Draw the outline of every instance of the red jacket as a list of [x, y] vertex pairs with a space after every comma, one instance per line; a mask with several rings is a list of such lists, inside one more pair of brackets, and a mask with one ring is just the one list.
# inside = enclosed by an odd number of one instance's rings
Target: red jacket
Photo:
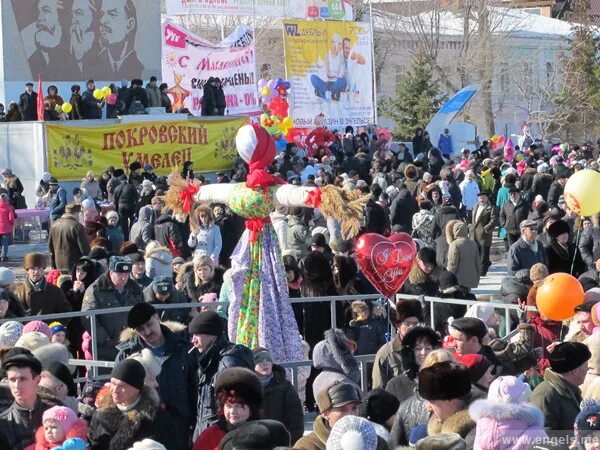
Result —
[[218, 423], [209, 427], [200, 434], [197, 439], [193, 446], [193, 450], [218, 450], [221, 441], [226, 434], [226, 431], [221, 428]]
[[[71, 428], [66, 434], [65, 440], [72, 438], [81, 438], [87, 442], [87, 436], [88, 430], [87, 421], [80, 419], [78, 419]], [[37, 430], [35, 435], [36, 437], [36, 443], [26, 448], [25, 450], [45, 450], [60, 447], [61, 444], [51, 444], [46, 441], [44, 431], [44, 427], [40, 426]]]
[[11, 203], [7, 200], [0, 200], [0, 235], [5, 234], [12, 234], [14, 226], [15, 218], [15, 212], [14, 208]]

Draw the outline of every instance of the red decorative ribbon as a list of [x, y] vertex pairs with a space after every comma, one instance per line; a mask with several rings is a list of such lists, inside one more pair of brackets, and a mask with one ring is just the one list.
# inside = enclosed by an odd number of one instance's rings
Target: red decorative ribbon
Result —
[[185, 190], [180, 193], [180, 199], [182, 202], [182, 208], [184, 212], [188, 213], [191, 209], [192, 205], [194, 201], [194, 196], [201, 188], [190, 183]]
[[318, 187], [308, 191], [308, 196], [304, 203], [308, 206], [313, 208], [317, 208], [320, 206], [321, 198], [321, 189]]
[[271, 223], [270, 217], [266, 216], [268, 217], [262, 218], [257, 218], [247, 219], [245, 222], [245, 226], [250, 232], [250, 236], [249, 238], [250, 242], [255, 242], [258, 238], [259, 234], [262, 233], [263, 225], [267, 223]]

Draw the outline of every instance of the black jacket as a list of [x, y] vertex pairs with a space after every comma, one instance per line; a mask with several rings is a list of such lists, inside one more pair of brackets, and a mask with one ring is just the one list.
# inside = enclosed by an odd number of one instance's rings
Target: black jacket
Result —
[[[158, 390], [160, 401], [177, 422], [182, 422], [186, 430], [195, 426], [196, 420], [197, 391], [198, 383], [197, 377], [198, 361], [196, 354], [189, 352], [192, 347], [187, 330], [182, 325], [173, 323], [159, 325], [165, 339], [163, 359], [160, 373], [157, 379], [159, 385]], [[122, 342], [117, 345], [119, 352], [115, 362], [123, 360], [132, 354], [140, 351], [147, 346], [137, 333], [130, 332], [131, 339]]]
[[139, 102], [144, 108], [148, 108], [149, 104], [147, 93], [145, 89], [140, 86], [136, 87], [130, 90], [125, 106], [124, 111], [125, 114], [131, 113], [130, 112], [131, 107], [134, 102]]
[[387, 216], [385, 210], [378, 204], [372, 199], [369, 200], [366, 206], [366, 232], [371, 233], [375, 233], [383, 235], [386, 229], [389, 225]]
[[[150, 285], [143, 289], [144, 300], [145, 302], [157, 305], [170, 304], [186, 303], [189, 301], [184, 294], [174, 288], [172, 288], [169, 298], [164, 301], [157, 300], [153, 287]], [[190, 320], [189, 314], [190, 310], [188, 307], [184, 309], [165, 309], [157, 310], [157, 313], [161, 321], [172, 321], [187, 324]]]
[[157, 220], [154, 226], [154, 231], [155, 239], [163, 246], [172, 250], [175, 248], [181, 253], [185, 245], [179, 230], [171, 216], [163, 214]]
[[545, 248], [548, 262], [548, 270], [550, 274], [561, 272], [570, 274], [577, 278], [585, 272], [587, 268], [575, 244], [569, 242], [566, 249], [562, 247], [553, 239], [548, 247]]
[[394, 232], [405, 232], [410, 234], [412, 231], [412, 216], [417, 212], [418, 208], [417, 203], [415, 199], [407, 188], [403, 187], [393, 201], [390, 208], [390, 221]]
[[532, 188], [533, 198], [537, 195], [541, 195], [545, 199], [547, 199], [550, 187], [552, 183], [552, 176], [548, 174], [544, 173], [537, 173], [534, 177]]
[[591, 227], [584, 230], [581, 235], [578, 246], [582, 257], [588, 268], [589, 269], [595, 268], [594, 267], [593, 250], [596, 245], [600, 244], [600, 228]]
[[434, 240], [441, 236], [445, 236], [445, 232], [446, 224], [451, 220], [456, 220], [460, 219], [460, 214], [458, 210], [455, 206], [451, 205], [444, 205], [439, 207], [435, 209], [432, 231], [432, 237]]
[[33, 121], [37, 120], [37, 101], [38, 95], [35, 91], [30, 94], [24, 92], [20, 97], [18, 107], [22, 117], [22, 121]]
[[521, 197], [515, 206], [510, 200], [505, 202], [500, 212], [499, 221], [501, 227], [505, 228], [508, 233], [515, 234], [520, 234], [520, 223], [527, 218], [530, 211], [530, 207]]
[[93, 97], [93, 91], [87, 90], [82, 94], [82, 99], [83, 119], [102, 119], [102, 109], [97, 106], [102, 102]]
[[562, 194], [563, 196], [564, 188], [556, 181], [551, 184], [548, 194], [547, 202], [550, 208], [558, 207], [559, 198]]
[[187, 445], [178, 435], [175, 421], [170, 414], [162, 409], [156, 392], [145, 386], [140, 393], [140, 401], [133, 409], [125, 413], [120, 411], [113, 403], [110, 393], [103, 399], [101, 404], [94, 414], [90, 423], [88, 437], [91, 450], [128, 450], [135, 443], [147, 438], [152, 439], [164, 445], [167, 449], [180, 450], [188, 449]]
[[34, 409], [30, 411], [21, 407], [15, 402], [6, 410], [0, 414], [0, 449], [22, 450], [35, 442], [35, 433], [42, 424], [42, 417], [44, 412], [57, 404], [38, 397]]
[[120, 182], [122, 183], [116, 187], [114, 191], [113, 196], [114, 203], [117, 207], [117, 209], [133, 211], [137, 211], [137, 204], [139, 197], [138, 191], [132, 184], [124, 182]]
[[264, 388], [263, 405], [263, 418], [266, 419], [276, 420], [284, 424], [290, 433], [291, 437], [291, 442], [294, 443], [302, 437], [304, 432], [304, 413], [301, 401], [296, 391], [290, 382], [286, 380], [285, 371], [281, 366], [274, 365], [271, 379]]
[[234, 344], [228, 341], [224, 335], [219, 337], [211, 347], [205, 352], [200, 354], [196, 353], [198, 360], [198, 386], [197, 417], [196, 428], [194, 434], [194, 440], [204, 430], [218, 421], [218, 415], [216, 398], [215, 383], [218, 375], [223, 369], [234, 367], [243, 367], [253, 370], [254, 366], [253, 356], [251, 350], [242, 345]]

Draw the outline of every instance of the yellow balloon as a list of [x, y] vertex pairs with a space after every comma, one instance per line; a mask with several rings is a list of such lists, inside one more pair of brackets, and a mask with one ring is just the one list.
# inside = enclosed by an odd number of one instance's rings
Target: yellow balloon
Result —
[[260, 92], [261, 96], [266, 97], [270, 96], [271, 92], [271, 89], [267, 86], [262, 88], [261, 87]]
[[103, 92], [99, 89], [95, 89], [93, 93], [94, 98], [98, 100], [100, 100], [104, 98], [104, 96]]
[[286, 128], [290, 128], [294, 126], [294, 123], [292, 118], [288, 116], [289, 117], [284, 118], [283, 120], [283, 124], [284, 124]]
[[69, 103], [64, 103], [61, 108], [63, 112], [68, 114], [69, 113], [72, 111], [72, 105]]
[[569, 177], [564, 189], [564, 195], [567, 206], [577, 214], [581, 216], [592, 216], [600, 211], [600, 196], [597, 191], [600, 184], [600, 173], [589, 169], [581, 170]]
[[111, 94], [112, 92], [112, 91], [109, 86], [105, 86], [101, 88], [101, 90], [105, 97]]

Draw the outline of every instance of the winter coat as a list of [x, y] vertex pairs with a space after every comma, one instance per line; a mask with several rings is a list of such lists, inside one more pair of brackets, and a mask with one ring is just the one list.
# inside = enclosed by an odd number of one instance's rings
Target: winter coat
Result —
[[217, 341], [205, 352], [197, 355], [198, 359], [198, 385], [197, 418], [196, 427], [194, 433], [194, 439], [205, 429], [217, 422], [218, 418], [215, 384], [218, 374], [226, 368], [235, 367], [243, 367], [253, 370], [254, 366], [254, 362], [252, 352], [246, 347], [242, 345], [230, 343], [224, 335], [218, 337]]
[[274, 365], [271, 379], [263, 388], [262, 419], [276, 420], [284, 424], [290, 433], [292, 444], [301, 438], [304, 432], [304, 411], [298, 394], [290, 382], [285, 379], [285, 370], [280, 366]]
[[487, 194], [491, 197], [494, 191], [494, 179], [490, 169], [486, 169], [481, 172], [480, 176], [482, 188], [483, 191], [489, 193]]
[[164, 214], [159, 216], [154, 227], [154, 231], [155, 239], [164, 247], [168, 248], [171, 252], [173, 257], [181, 256], [183, 252], [184, 243], [179, 229], [176, 225], [174, 219], [169, 215]]
[[79, 259], [89, 254], [90, 248], [86, 233], [84, 228], [73, 214], [64, 214], [61, 218], [52, 223], [50, 230], [48, 241], [48, 246], [51, 257], [51, 261], [52, 267], [61, 270], [70, 271]]
[[222, 246], [222, 242], [220, 230], [218, 226], [214, 224], [207, 226], [200, 225], [195, 233], [191, 233], [187, 242], [188, 246], [193, 249], [195, 249], [194, 256], [201, 255], [208, 255], [217, 264], [218, 264]]
[[113, 195], [113, 201], [116, 207], [117, 211], [124, 211], [133, 212], [137, 211], [137, 204], [139, 197], [138, 191], [132, 184], [125, 182], [121, 182], [115, 189]]
[[212, 425], [202, 432], [195, 441], [192, 450], [218, 450], [221, 442], [228, 432], [224, 427], [228, 425], [222, 417], [218, 422]]
[[587, 267], [584, 262], [575, 244], [571, 242], [567, 242], [567, 248], [562, 247], [555, 239], [552, 239], [549, 246], [545, 247], [548, 263], [548, 270], [550, 274], [561, 272], [570, 274], [577, 278], [586, 271]]
[[97, 180], [95, 179], [91, 182], [86, 179], [88, 178], [83, 178], [79, 188], [83, 191], [85, 189], [90, 197], [95, 200], [98, 200], [102, 198], [102, 194], [101, 191], [100, 186]]
[[420, 239], [427, 245], [431, 247], [434, 243], [433, 237], [433, 233], [434, 215], [431, 211], [425, 210], [421, 210], [413, 215], [412, 220], [413, 237]]
[[346, 332], [353, 342], [357, 342], [357, 348], [354, 354], [359, 355], [369, 355], [377, 353], [380, 347], [386, 343], [385, 335], [387, 331], [387, 323], [383, 318], [370, 315], [367, 320], [350, 320], [349, 327]]
[[544, 416], [541, 410], [530, 403], [516, 404], [511, 403], [505, 404], [495, 401], [481, 399], [473, 402], [469, 408], [469, 412], [472, 419], [477, 422], [474, 446], [474, 450], [486, 450], [490, 449], [501, 450], [529, 450], [534, 442], [540, 442], [548, 436], [544, 430]]
[[169, 96], [167, 92], [161, 92], [161, 102], [163, 107], [165, 107], [165, 112], [168, 113], [173, 113], [172, 104], [171, 98]]
[[[119, 225], [108, 225], [106, 228], [106, 237], [110, 242], [113, 253], [118, 254], [121, 246], [125, 240], [122, 229]], [[121, 220], [125, 220], [123, 217]]]
[[12, 234], [14, 229], [15, 215], [15, 210], [13, 206], [9, 201], [5, 200], [0, 200], [0, 235]]
[[187, 449], [177, 434], [173, 417], [161, 408], [157, 392], [145, 386], [140, 392], [140, 401], [131, 411], [121, 412], [113, 402], [111, 395], [105, 396], [93, 416], [89, 428], [90, 450], [127, 450], [132, 447], [134, 443], [149, 438], [161, 443], [168, 449], [180, 450]]
[[585, 280], [592, 280], [597, 285], [594, 287], [600, 287], [600, 274], [595, 268], [591, 268], [593, 269], [588, 270], [581, 275], [579, 276], [578, 280], [581, 282]]
[[548, 193], [547, 202], [550, 208], [554, 208], [558, 207], [559, 196], [563, 195], [564, 189], [556, 180], [551, 185]]
[[151, 107], [160, 107], [164, 105], [162, 105], [161, 94], [158, 86], [153, 87], [148, 84], [146, 87], [146, 91], [148, 99], [148, 106]]
[[508, 275], [514, 275], [519, 269], [530, 269], [535, 263], [541, 263], [547, 266], [548, 264], [546, 252], [542, 244], [538, 239], [537, 244], [537, 250], [535, 253], [530, 245], [525, 242], [521, 237], [510, 247], [507, 257]]
[[435, 296], [438, 291], [438, 279], [441, 269], [437, 266], [431, 273], [426, 274], [419, 268], [418, 264], [413, 264], [408, 277], [401, 289], [402, 294], [416, 295]]
[[520, 234], [520, 223], [527, 218], [530, 211], [530, 206], [521, 197], [515, 206], [510, 200], [504, 203], [500, 211], [499, 222], [501, 227], [505, 228], [508, 233], [513, 234]]
[[[517, 280], [514, 275], [507, 275], [501, 281], [500, 290], [500, 294], [503, 302], [509, 304], [518, 304], [517, 299], [525, 300], [531, 287], [531, 283], [524, 283]], [[522, 270], [527, 273], [527, 280], [528, 278], [529, 270], [527, 269]]]
[[532, 191], [532, 197], [539, 195], [543, 196], [541, 198], [547, 199], [552, 182], [552, 175], [545, 173], [536, 173], [533, 180]]
[[[78, 418], [66, 434], [65, 440], [73, 438], [80, 438], [87, 442], [88, 425], [86, 421]], [[56, 448], [57, 443], [49, 443], [46, 441], [44, 429], [43, 425], [37, 429], [35, 435], [36, 441], [35, 445], [30, 446], [27, 450], [45, 450], [49, 449]]]
[[82, 95], [82, 101], [83, 119], [102, 119], [102, 109], [97, 106], [102, 102], [94, 98], [93, 93], [95, 91], [87, 89]]
[[399, 446], [407, 446], [409, 442], [410, 433], [413, 428], [428, 421], [430, 414], [427, 408], [427, 401], [421, 398], [418, 393], [418, 390], [415, 386], [413, 395], [401, 403], [395, 416], [388, 441], [388, 448], [395, 449]]
[[62, 290], [54, 285], [49, 283], [44, 279], [41, 286], [41, 290], [35, 292], [28, 278], [23, 282], [18, 284], [14, 287], [13, 292], [27, 311], [27, 315], [32, 316], [67, 312], [71, 312], [71, 306], [67, 300]]
[[476, 181], [468, 181], [466, 179], [460, 183], [460, 188], [462, 196], [462, 202], [465, 207], [467, 211], [471, 211], [476, 204], [478, 199], [478, 195], [480, 191], [479, 187]]
[[64, 213], [67, 202], [67, 193], [65, 189], [60, 187], [52, 194], [49, 206], [50, 212], [50, 216], [52, 220], [56, 220], [61, 217]]
[[474, 240], [484, 247], [488, 247], [492, 245], [493, 232], [497, 222], [497, 212], [496, 207], [490, 203], [488, 205], [482, 206], [481, 204], [477, 204], [473, 209], [472, 214], [472, 221], [470, 229], [470, 234]]
[[146, 275], [151, 278], [162, 276], [172, 276], [173, 271], [172, 266], [173, 256], [167, 247], [157, 247], [149, 251], [147, 251], [145, 255]]
[[395, 396], [398, 400], [401, 403], [411, 397], [416, 387], [416, 381], [408, 376], [406, 372], [389, 380], [385, 387], [385, 390]]
[[371, 198], [368, 202], [366, 206], [365, 222], [366, 224], [365, 228], [365, 232], [370, 233], [384, 234], [389, 227], [388, 218], [386, 211], [383, 207], [378, 204]]
[[521, 189], [522, 193], [528, 197], [530, 197], [530, 192], [532, 189], [534, 179], [537, 172], [535, 168], [527, 168], [522, 174], [519, 179]]
[[580, 237], [578, 248], [584, 261], [589, 269], [594, 269], [593, 249], [600, 244], [600, 228], [595, 227], [591, 227], [584, 230]]
[[481, 263], [478, 246], [475, 241], [468, 237], [467, 226], [465, 223], [454, 224], [453, 231], [449, 233], [447, 228], [447, 239], [449, 243], [448, 260], [447, 270], [455, 274], [459, 285], [469, 288], [475, 288], [479, 285], [479, 281], [481, 270]]
[[184, 292], [190, 301], [197, 302], [202, 295], [212, 293], [216, 294], [218, 296], [220, 292], [222, 284], [222, 270], [220, 271], [215, 270], [215, 274], [212, 279], [208, 282], [197, 286], [195, 282], [195, 275], [193, 270], [184, 275], [183, 279], [184, 285]]
[[[305, 450], [326, 450], [326, 444], [330, 434], [330, 428], [329, 428], [321, 415], [319, 415], [315, 420], [313, 426], [313, 431], [297, 441], [293, 447], [294, 449]], [[377, 445], [376, 450], [388, 450], [388, 447], [386, 443], [379, 435], [377, 438]]]
[[414, 197], [406, 187], [402, 187], [390, 206], [390, 221], [394, 232], [405, 232], [411, 235], [412, 229], [412, 217], [418, 210], [418, 206]]
[[[129, 279], [125, 285], [124, 292], [122, 295], [114, 288], [107, 272], [99, 276], [97, 280], [88, 287], [85, 292], [82, 304], [82, 312], [103, 309], [130, 306], [143, 302], [143, 295], [142, 291], [137, 284]], [[127, 313], [100, 315], [96, 317], [96, 328], [95, 330], [97, 338], [99, 355], [95, 355], [96, 359], [107, 360], [114, 360], [118, 352], [115, 347], [118, 342], [121, 331], [127, 327]], [[83, 325], [90, 334], [92, 332], [89, 318], [82, 318]]]
[[403, 365], [403, 360], [401, 356], [401, 350], [402, 348], [399, 335], [395, 335], [392, 340], [381, 347], [377, 352], [373, 363], [372, 380], [372, 389], [385, 388], [389, 380], [404, 373], [406, 369]]
[[341, 330], [337, 329], [330, 329], [325, 331], [324, 336], [324, 340], [317, 343], [312, 352], [313, 366], [321, 371], [315, 379], [313, 383], [313, 391], [315, 400], [320, 392], [326, 389], [337, 381], [351, 383], [359, 387], [360, 383], [360, 372], [358, 362], [353, 356], [348, 346], [346, 338]]
[[432, 237], [435, 241], [439, 236], [445, 235], [445, 228], [447, 223], [451, 220], [460, 220], [460, 214], [457, 208], [451, 205], [444, 205], [436, 208], [434, 216], [432, 232]]
[[145, 206], [139, 209], [138, 219], [131, 227], [129, 239], [136, 244], [139, 249], [144, 250], [149, 241], [154, 240], [154, 224], [155, 214], [154, 209], [150, 206]]
[[289, 253], [299, 261], [310, 253], [307, 246], [307, 238], [309, 237], [310, 233], [308, 228], [302, 219], [291, 214], [288, 219], [287, 242]]
[[[152, 286], [150, 285], [143, 289], [144, 302], [156, 305], [173, 304], [188, 303], [188, 299], [184, 294], [173, 287], [170, 292], [170, 296], [165, 300], [158, 300]], [[181, 309], [163, 309], [157, 310], [157, 314], [162, 322], [178, 322], [186, 325], [190, 320], [190, 308], [183, 308]]]
[[[178, 423], [182, 425], [178, 429], [185, 433], [186, 437], [191, 435], [191, 428], [195, 427], [198, 387], [197, 372], [198, 358], [196, 352], [189, 352], [192, 347], [189, 335], [185, 326], [177, 322], [163, 322], [159, 325], [165, 339], [164, 352], [161, 358], [161, 372], [157, 378], [160, 401]], [[118, 362], [143, 349], [148, 347], [134, 330], [127, 328], [120, 334], [120, 341], [117, 347], [119, 351], [115, 361]], [[174, 310], [158, 310], [159, 317], [164, 312]]]
[[544, 381], [534, 389], [530, 402], [541, 409], [544, 415], [544, 427], [546, 431], [561, 430], [572, 430], [575, 419], [580, 410], [580, 404], [582, 400], [580, 388], [569, 383], [562, 378], [551, 369], [546, 369], [544, 375]]
[[558, 163], [554, 166], [553, 171], [556, 180], [560, 177], [565, 178], [569, 178], [571, 174], [572, 173], [570, 168], [568, 167], [563, 163]]
[[12, 402], [11, 406], [0, 414], [0, 449], [23, 450], [34, 443], [34, 438], [36, 430], [42, 425], [42, 417], [44, 412], [48, 409], [58, 404], [48, 399], [42, 398], [38, 395], [34, 409], [30, 410], [20, 407], [16, 402]]
[[26, 209], [27, 207], [25, 200], [22, 194], [24, 190], [24, 188], [19, 178], [14, 175], [5, 178], [4, 185], [8, 193], [9, 199], [15, 209]]

